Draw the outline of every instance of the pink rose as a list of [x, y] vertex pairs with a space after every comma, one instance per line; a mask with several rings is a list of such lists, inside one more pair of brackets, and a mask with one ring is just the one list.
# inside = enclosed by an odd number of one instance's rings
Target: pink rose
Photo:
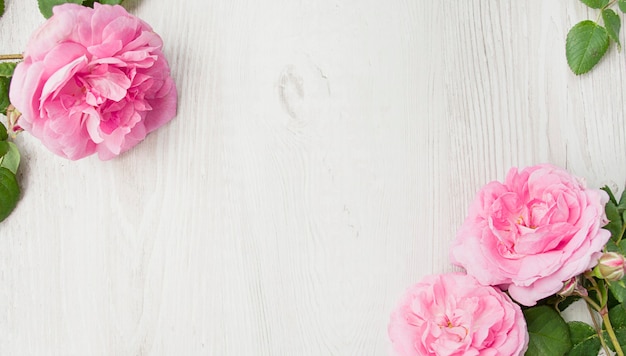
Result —
[[129, 149], [144, 139], [148, 133], [163, 125], [173, 118], [176, 112], [176, 88], [170, 76], [170, 70], [161, 50], [162, 40], [148, 24], [130, 14], [121, 6], [100, 5], [96, 3], [94, 9], [72, 4], [58, 5], [53, 10], [54, 14], [31, 38], [24, 53], [24, 61], [17, 66], [11, 83], [10, 94], [11, 102], [22, 114], [18, 125], [38, 138], [54, 153], [75, 160], [97, 152], [101, 160], [110, 159]]
[[604, 207], [609, 197], [604, 191], [586, 188], [581, 181], [560, 168], [545, 164], [526, 168], [520, 172], [515, 168], [511, 169], [504, 183], [494, 181], [482, 188], [470, 208], [469, 215], [459, 231], [451, 250], [452, 262], [463, 267], [482, 284], [499, 286], [508, 291], [513, 299], [524, 305], [531, 306], [541, 299], [560, 291], [564, 282], [594, 266], [601, 254], [601, 250], [610, 237], [610, 232], [602, 228], [606, 222]]
[[409, 288], [399, 307], [392, 313], [388, 332], [396, 353], [403, 356], [424, 355], [454, 356], [467, 355], [513, 356], [521, 355], [526, 351], [528, 343], [528, 335], [524, 318], [521, 309], [505, 294], [494, 287], [481, 285], [471, 276], [455, 273], [451, 274], [428, 276], [421, 282]]

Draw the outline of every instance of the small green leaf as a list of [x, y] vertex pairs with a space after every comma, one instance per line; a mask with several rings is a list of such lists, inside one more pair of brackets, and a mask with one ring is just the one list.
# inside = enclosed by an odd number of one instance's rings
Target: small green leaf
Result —
[[602, 10], [602, 16], [604, 23], [605, 27], [610, 38], [617, 43], [618, 50], [621, 50], [621, 43], [619, 39], [619, 33], [621, 26], [621, 22], [620, 18], [613, 10], [609, 9]]
[[8, 139], [8, 135], [6, 127], [3, 123], [0, 122], [0, 141], [4, 141]]
[[567, 325], [559, 313], [549, 306], [539, 306], [526, 309], [523, 311], [526, 321], [530, 339], [528, 349], [525, 355], [562, 355], [569, 351], [572, 347], [569, 330]]
[[117, 5], [118, 5], [122, 3], [122, 0], [98, 0], [96, 1], [102, 4]]
[[612, 294], [619, 303], [623, 303], [626, 302], [626, 287], [623, 283], [619, 283], [622, 281], [617, 281], [619, 282], [613, 282], [609, 284], [609, 288]]
[[620, 10], [624, 13], [626, 13], [626, 0], [618, 0], [618, 6]]
[[620, 254], [625, 255], [626, 255], [626, 240], [621, 240], [617, 246], [618, 250], [617, 250]]
[[618, 304], [609, 310], [609, 318], [611, 322], [612, 327], [615, 328], [625, 328], [626, 326], [626, 309], [624, 305], [625, 304]]
[[605, 28], [590, 20], [585, 20], [577, 24], [569, 31], [566, 41], [566, 55], [568, 64], [573, 72], [577, 75], [585, 73], [592, 69], [600, 60], [607, 51], [609, 44], [609, 36]]
[[618, 205], [618, 203], [613, 193], [610, 188], [606, 185], [599, 189], [606, 191], [605, 192], [608, 194], [610, 202], [611, 202], [616, 205]]
[[609, 3], [609, 0], [581, 0], [581, 2], [582, 2], [588, 6], [595, 9], [599, 9], [605, 6]]
[[568, 323], [568, 325], [573, 346], [567, 355], [570, 356], [582, 356], [597, 355], [601, 347], [601, 343], [597, 333], [591, 326], [585, 323], [577, 321]]
[[12, 77], [15, 68], [17, 64], [16, 62], [3, 62], [1, 63], [0, 64], [0, 77]]
[[10, 103], [9, 96], [10, 78], [2, 77], [0, 77], [0, 113], [5, 115], [7, 107], [11, 104]]
[[621, 214], [619, 214], [618, 209], [615, 204], [610, 200], [605, 206], [605, 210], [606, 216], [609, 221], [609, 223], [603, 227], [611, 232], [611, 237], [613, 241], [617, 241], [619, 239], [621, 232], [623, 223], [622, 221]]
[[15, 176], [11, 171], [5, 168], [0, 167], [0, 222], [7, 218], [15, 208], [19, 199], [20, 194], [20, 190]]
[[622, 192], [618, 205], [617, 204], [618, 211], [622, 212], [626, 211], [626, 190], [625, 188]]
[[620, 240], [620, 246], [617, 245], [615, 241], [611, 240], [609, 240], [606, 244], [605, 246], [608, 252], [615, 252], [622, 253], [621, 247], [623, 246], [622, 242]]
[[9, 143], [6, 141], [0, 141], [0, 157], [4, 157], [8, 152], [10, 149]]
[[8, 142], [9, 148], [8, 152], [0, 159], [0, 166], [9, 169], [12, 173], [17, 174], [17, 170], [19, 166], [20, 162], [20, 154], [18, 149], [16, 145], [12, 142]]
[[0, 0], [0, 15], [1, 17], [4, 13], [5, 9], [5, 5], [4, 0]]
[[52, 8], [57, 5], [68, 3], [82, 4], [84, 0], [38, 0], [39, 9], [42, 14], [46, 19], [51, 17], [53, 13]]

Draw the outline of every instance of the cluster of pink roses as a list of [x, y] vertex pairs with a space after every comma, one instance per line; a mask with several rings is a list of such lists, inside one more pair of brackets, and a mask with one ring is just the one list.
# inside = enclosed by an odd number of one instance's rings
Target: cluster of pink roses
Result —
[[596, 266], [611, 232], [602, 228], [607, 222], [604, 208], [609, 196], [602, 190], [587, 189], [582, 181], [560, 168], [545, 164], [520, 170], [511, 169], [504, 182], [491, 182], [482, 188], [475, 199], [451, 249], [452, 262], [466, 270], [467, 274], [447, 274], [428, 277], [408, 290], [404, 299], [392, 315], [389, 330], [394, 349], [400, 355], [491, 355], [514, 356], [524, 354], [528, 344], [528, 335], [523, 315], [518, 304], [529, 306], [562, 290], [564, 283]]

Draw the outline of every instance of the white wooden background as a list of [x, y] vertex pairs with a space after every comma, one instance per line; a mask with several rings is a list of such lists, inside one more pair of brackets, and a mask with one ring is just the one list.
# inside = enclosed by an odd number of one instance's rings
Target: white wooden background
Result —
[[[578, 1], [418, 0], [303, 0], [126, 0], [127, 9], [149, 22], [162, 37], [180, 94], [178, 117], [125, 155], [107, 163], [92, 157], [74, 163], [53, 155], [27, 133], [17, 137], [24, 156], [19, 176], [24, 193], [14, 214], [0, 225], [0, 355], [387, 355], [390, 347], [386, 332], [389, 314], [405, 289], [426, 274], [450, 271], [448, 248], [476, 190], [491, 179], [503, 179], [509, 167], [548, 162], [564, 166], [596, 187], [609, 181], [621, 187], [626, 180], [626, 55], [613, 49], [592, 73], [578, 78], [569, 71], [564, 56], [565, 34], [575, 22], [598, 17]], [[43, 21], [33, 0], [7, 0], [7, 11], [0, 21], [0, 53], [21, 53], [31, 32]]]

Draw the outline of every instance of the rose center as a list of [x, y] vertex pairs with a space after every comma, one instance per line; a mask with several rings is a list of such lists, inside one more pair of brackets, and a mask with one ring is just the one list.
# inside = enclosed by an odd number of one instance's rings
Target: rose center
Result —
[[439, 326], [442, 331], [457, 342], [461, 342], [466, 338], [469, 332], [467, 328], [461, 325], [455, 325], [455, 323], [446, 316], [444, 316], [444, 320]]

